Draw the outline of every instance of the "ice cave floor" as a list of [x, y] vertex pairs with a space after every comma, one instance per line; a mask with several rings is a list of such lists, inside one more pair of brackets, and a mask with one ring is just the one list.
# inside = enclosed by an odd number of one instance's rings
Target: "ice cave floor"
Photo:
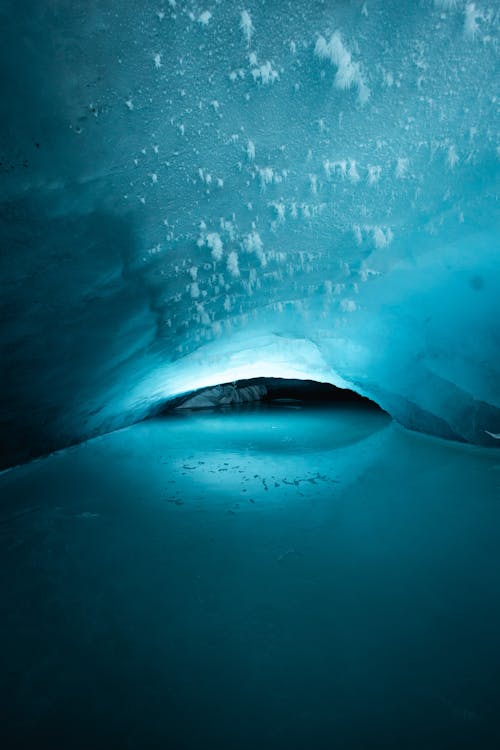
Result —
[[2, 748], [159, 748], [177, 750], [263, 750], [445, 749], [498, 750], [500, 743], [500, 453], [405, 432], [383, 413], [352, 406], [324, 408], [252, 405], [215, 412], [190, 413], [147, 421], [0, 475], [2, 596], [0, 606]]

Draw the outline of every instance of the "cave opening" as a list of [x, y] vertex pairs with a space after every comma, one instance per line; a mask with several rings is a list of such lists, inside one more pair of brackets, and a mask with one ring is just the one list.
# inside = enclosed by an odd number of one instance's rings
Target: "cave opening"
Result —
[[293, 403], [297, 405], [322, 407], [343, 406], [382, 410], [380, 406], [370, 399], [351, 389], [339, 387], [327, 382], [321, 382], [308, 379], [277, 377], [251, 377], [198, 389], [184, 394], [167, 402], [161, 410], [165, 413], [174, 409], [187, 408], [206, 408], [247, 403], [256, 403], [280, 405]]
[[251, 464], [255, 454], [266, 454], [270, 465], [279, 465], [286, 453], [309, 455], [311, 472], [315, 465], [314, 453], [320, 451], [333, 451], [358, 442], [389, 425], [392, 418], [374, 402], [349, 389], [339, 388], [329, 383], [295, 378], [257, 377], [219, 384], [188, 392], [163, 404], [158, 413], [152, 416], [152, 421], [165, 420], [166, 430], [174, 430], [176, 443], [180, 441], [187, 447], [191, 444], [195, 453], [201, 441], [206, 451], [205, 464], [218, 461], [221, 452], [240, 453], [243, 464], [247, 461]]

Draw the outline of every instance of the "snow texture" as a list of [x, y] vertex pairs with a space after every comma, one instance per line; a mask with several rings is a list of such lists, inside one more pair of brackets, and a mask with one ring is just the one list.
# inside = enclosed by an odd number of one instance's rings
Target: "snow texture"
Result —
[[3, 93], [1, 101], [0, 174], [1, 465], [6, 466], [138, 420], [157, 410], [166, 399], [197, 388], [254, 376], [307, 377], [349, 387], [373, 399], [404, 425], [442, 436], [498, 447], [500, 428], [500, 341], [498, 331], [500, 287], [498, 187], [500, 158], [498, 69], [499, 15], [494, 3], [455, 0], [378, 0], [336, 3], [228, 2], [200, 6], [188, 0], [34, 3], [29, 12], [11, 0], [1, 6]]

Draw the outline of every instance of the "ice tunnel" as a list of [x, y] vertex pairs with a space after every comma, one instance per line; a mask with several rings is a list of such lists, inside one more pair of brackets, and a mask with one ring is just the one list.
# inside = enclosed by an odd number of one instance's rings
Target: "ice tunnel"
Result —
[[498, 7], [495, 2], [454, 0], [352, 0], [297, 2], [168, 0], [30, 3], [30, 13], [20, 4], [5, 0], [1, 4], [3, 95], [1, 99], [1, 397], [4, 466], [141, 419], [164, 400], [189, 389], [251, 376], [302, 377], [348, 387], [373, 399], [402, 424], [429, 433], [492, 446], [500, 429], [498, 138]]
[[498, 750], [500, 746], [500, 369], [499, 54], [500, 4], [494, 0], [0, 0], [0, 747], [4, 750], [256, 750]]

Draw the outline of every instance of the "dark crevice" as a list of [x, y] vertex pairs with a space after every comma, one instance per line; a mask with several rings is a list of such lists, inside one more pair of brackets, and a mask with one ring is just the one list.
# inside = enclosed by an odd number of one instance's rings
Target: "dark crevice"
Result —
[[[309, 380], [260, 377], [259, 378], [245, 379], [190, 391], [170, 400], [161, 406], [160, 413], [166, 413], [186, 405], [194, 398], [206, 394], [208, 402], [211, 393], [215, 393], [217, 389], [234, 389], [240, 392], [252, 386], [263, 386], [266, 390], [260, 397], [252, 400], [267, 403], [299, 402], [305, 405], [348, 405], [383, 411], [380, 406], [371, 400], [349, 389], [343, 389], [328, 383]], [[211, 408], [218, 405], [215, 397], [212, 403], [208, 403], [204, 406], [190, 406], [190, 408]], [[232, 405], [222, 401], [221, 406]], [[235, 404], [239, 402], [235, 393]]]

